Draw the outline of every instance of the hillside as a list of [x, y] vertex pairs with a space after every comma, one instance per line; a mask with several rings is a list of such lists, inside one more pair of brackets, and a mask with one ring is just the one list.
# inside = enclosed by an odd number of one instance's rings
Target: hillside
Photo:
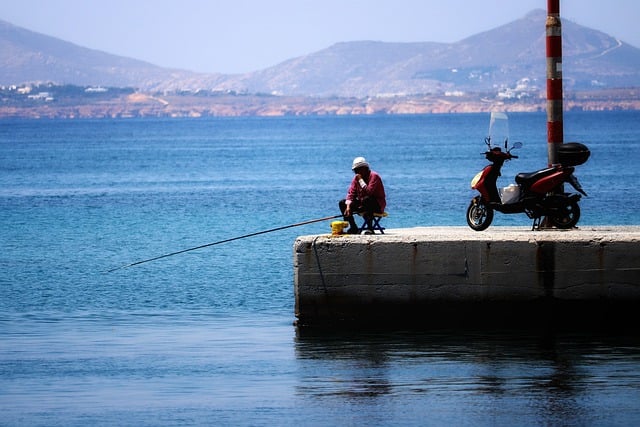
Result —
[[[149, 92], [210, 91], [214, 92], [261, 93], [290, 96], [353, 97], [429, 94], [441, 94], [447, 92], [497, 92], [507, 90], [506, 96], [520, 96], [508, 92], [518, 90], [529, 95], [536, 94], [545, 87], [545, 44], [544, 39], [546, 11], [536, 9], [520, 19], [454, 43], [393, 43], [361, 41], [339, 43], [320, 51], [292, 59], [260, 71], [239, 75], [199, 74], [183, 70], [170, 70], [140, 61], [85, 48], [0, 21], [0, 84], [7, 85], [28, 82], [53, 82], [59, 84], [130, 87]], [[623, 87], [640, 87], [640, 50], [603, 33], [563, 20], [563, 67], [566, 90], [584, 90]]]
[[[545, 29], [546, 11], [536, 10], [519, 20], [451, 44], [429, 43], [412, 43], [354, 42], [336, 44], [322, 51], [288, 61], [271, 68], [243, 76], [225, 83], [226, 87], [249, 92], [272, 92], [291, 95], [340, 96], [361, 96], [396, 94], [440, 93], [447, 91], [472, 91], [477, 92], [494, 91], [498, 88], [513, 88], [526, 83], [531, 89], [545, 87], [546, 66], [545, 51]], [[640, 50], [603, 33], [586, 28], [563, 19], [563, 64], [565, 88], [578, 90], [620, 87], [640, 86]]]
[[0, 20], [0, 85], [16, 85], [29, 82], [51, 82], [59, 84], [87, 85], [120, 87], [151, 88], [167, 81], [187, 81], [199, 75], [188, 71], [167, 69], [145, 62], [86, 48], [55, 38], [21, 28]]

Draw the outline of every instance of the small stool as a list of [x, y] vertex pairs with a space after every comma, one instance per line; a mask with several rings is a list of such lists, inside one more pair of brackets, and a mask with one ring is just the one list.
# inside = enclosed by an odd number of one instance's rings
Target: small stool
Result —
[[385, 227], [381, 227], [380, 220], [388, 216], [388, 212], [383, 212], [381, 213], [375, 213], [369, 222], [365, 217], [363, 223], [360, 229], [362, 231], [369, 231], [375, 234], [375, 230], [379, 230], [381, 234], [384, 234]]

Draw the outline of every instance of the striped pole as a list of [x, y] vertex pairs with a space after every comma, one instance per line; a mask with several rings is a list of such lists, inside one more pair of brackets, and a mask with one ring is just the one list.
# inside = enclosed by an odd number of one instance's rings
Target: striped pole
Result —
[[546, 22], [546, 50], [547, 72], [547, 125], [548, 159], [549, 167], [559, 163], [558, 156], [558, 146], [563, 143], [563, 95], [562, 72], [562, 48], [561, 25], [559, 9], [559, 0], [547, 0], [548, 14]]

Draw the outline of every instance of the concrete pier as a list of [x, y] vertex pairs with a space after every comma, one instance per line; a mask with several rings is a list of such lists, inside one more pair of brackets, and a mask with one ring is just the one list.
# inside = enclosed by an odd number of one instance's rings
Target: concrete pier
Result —
[[483, 232], [476, 232], [466, 227], [427, 227], [386, 230], [384, 235], [299, 236], [294, 245], [295, 312], [299, 325], [326, 325], [339, 322], [373, 323], [417, 323], [429, 325], [474, 325], [486, 322], [505, 324], [512, 322], [591, 324], [599, 325], [614, 322], [637, 322], [640, 316], [640, 226], [601, 226], [580, 228], [566, 231], [550, 230], [532, 231], [526, 228], [493, 227]]

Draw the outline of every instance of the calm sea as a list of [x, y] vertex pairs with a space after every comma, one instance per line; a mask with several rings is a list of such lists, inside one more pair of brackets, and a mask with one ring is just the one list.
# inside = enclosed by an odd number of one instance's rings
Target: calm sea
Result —
[[[328, 221], [242, 239], [108, 273], [108, 269], [171, 252], [338, 213], [337, 204], [351, 179], [350, 160], [362, 154], [383, 177], [388, 193], [388, 228], [440, 225], [465, 225], [465, 209], [472, 195], [468, 181], [485, 165], [483, 138], [488, 134], [489, 114], [404, 116], [32, 121], [0, 120], [0, 426], [145, 425], [629, 425], [640, 423], [640, 335], [610, 331], [475, 331], [459, 330], [331, 331], [315, 332], [295, 329], [294, 322], [292, 247], [296, 235], [330, 233]], [[592, 158], [575, 172], [591, 197], [583, 199], [580, 226], [640, 224], [639, 208], [640, 112], [565, 113], [565, 141], [583, 141], [592, 150]], [[525, 142], [518, 159], [505, 165], [501, 183], [508, 186], [516, 173], [546, 167], [546, 114], [511, 114], [510, 139]], [[497, 215], [488, 233], [498, 226], [531, 226], [525, 215]]]

